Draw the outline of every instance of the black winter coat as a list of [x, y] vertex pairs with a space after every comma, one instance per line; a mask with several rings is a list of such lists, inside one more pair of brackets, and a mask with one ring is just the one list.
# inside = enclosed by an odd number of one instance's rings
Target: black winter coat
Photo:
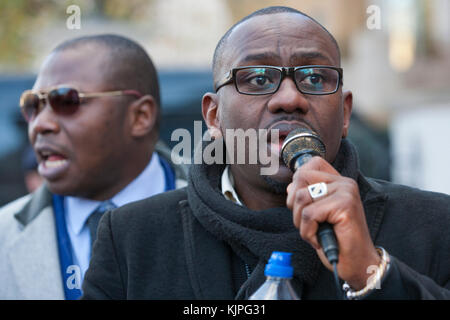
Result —
[[[227, 243], [216, 238], [199, 223], [191, 209], [197, 205], [188, 201], [189, 187], [164, 193], [123, 207], [105, 214], [101, 221], [91, 263], [83, 284], [84, 299], [234, 299], [238, 290], [236, 276], [233, 267], [233, 251]], [[450, 196], [423, 191], [382, 181], [370, 179], [359, 175], [358, 180], [371, 236], [375, 244], [384, 247], [391, 256], [391, 268], [380, 289], [370, 294], [368, 299], [450, 299]], [[301, 295], [301, 299], [336, 299], [332, 273], [322, 267], [316, 282], [304, 289]], [[233, 210], [235, 205], [223, 198], [218, 188], [214, 194], [209, 195], [219, 201], [217, 205]]]

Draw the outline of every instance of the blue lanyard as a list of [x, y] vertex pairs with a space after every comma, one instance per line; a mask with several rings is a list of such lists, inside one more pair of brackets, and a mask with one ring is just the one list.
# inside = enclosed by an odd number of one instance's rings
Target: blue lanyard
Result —
[[165, 160], [160, 156], [159, 157], [160, 163], [163, 168], [165, 176], [165, 192], [169, 191], [170, 190], [174, 190], [176, 186], [175, 183], [175, 176], [173, 171], [168, 162]]
[[71, 241], [68, 233], [65, 218], [64, 197], [59, 195], [53, 195], [52, 198], [55, 217], [59, 257], [64, 291], [66, 300], [76, 300], [80, 298], [82, 293], [81, 290], [81, 272], [79, 266], [75, 265], [73, 261]]

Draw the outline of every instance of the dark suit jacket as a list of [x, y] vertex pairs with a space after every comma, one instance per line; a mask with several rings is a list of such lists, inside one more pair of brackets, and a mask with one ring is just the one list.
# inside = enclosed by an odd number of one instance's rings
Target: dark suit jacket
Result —
[[[83, 284], [84, 299], [233, 299], [237, 291], [232, 285], [229, 247], [206, 231], [193, 215], [184, 188], [155, 196], [126, 206], [104, 215], [101, 221], [91, 263]], [[419, 190], [359, 176], [358, 181], [359, 187], [366, 195], [363, 200], [368, 226], [374, 243], [385, 248], [391, 256], [392, 261], [390, 271], [381, 284], [381, 289], [373, 291], [368, 298], [375, 299], [450, 299], [450, 196]], [[332, 273], [323, 268], [322, 274], [314, 287], [303, 293], [303, 299], [336, 299]]]

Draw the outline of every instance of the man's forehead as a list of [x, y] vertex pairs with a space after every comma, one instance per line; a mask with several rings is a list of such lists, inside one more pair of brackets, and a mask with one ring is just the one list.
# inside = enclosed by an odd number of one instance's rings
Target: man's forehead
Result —
[[238, 25], [231, 33], [223, 51], [223, 62], [229, 68], [253, 62], [258, 62], [262, 63], [279, 60], [282, 63], [297, 64], [302, 61], [320, 64], [324, 64], [339, 65], [339, 57], [338, 50], [331, 37], [320, 25], [308, 17], [297, 13], [275, 13], [277, 14], [263, 15], [254, 17]]
[[66, 85], [71, 84], [76, 86], [81, 89], [87, 86], [96, 86], [96, 82], [100, 87], [104, 77], [107, 55], [101, 52], [101, 48], [93, 49], [95, 48], [71, 48], [60, 51], [53, 52], [46, 58], [38, 75], [37, 81], [34, 86], [35, 89], [43, 89], [64, 84]]

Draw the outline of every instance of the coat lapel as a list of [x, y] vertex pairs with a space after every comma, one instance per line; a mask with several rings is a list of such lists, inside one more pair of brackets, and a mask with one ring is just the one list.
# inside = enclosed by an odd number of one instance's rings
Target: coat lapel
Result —
[[39, 189], [28, 204], [19, 212], [15, 216], [18, 221], [22, 223], [23, 227], [16, 237], [10, 241], [7, 256], [20, 293], [26, 299], [64, 299], [64, 295], [58, 253], [53, 209], [51, 199], [51, 193], [44, 187]]

